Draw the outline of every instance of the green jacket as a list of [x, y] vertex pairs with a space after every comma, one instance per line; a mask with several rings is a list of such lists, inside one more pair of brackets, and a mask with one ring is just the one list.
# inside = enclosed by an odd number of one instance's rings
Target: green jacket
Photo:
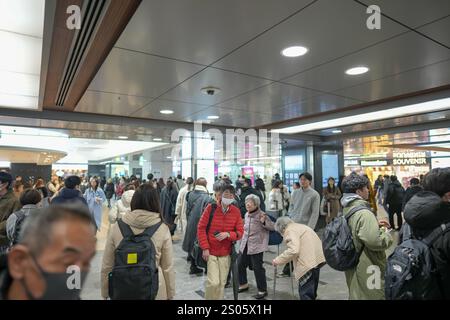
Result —
[[[345, 271], [350, 300], [380, 300], [385, 298], [384, 291], [384, 277], [386, 265], [386, 251], [393, 242], [391, 235], [381, 230], [377, 219], [372, 211], [363, 209], [355, 213], [349, 220], [349, 225], [352, 232], [354, 244], [358, 253], [363, 250], [356, 268]], [[341, 200], [343, 207], [343, 213], [345, 214], [352, 208], [356, 206], [367, 206], [370, 208], [369, 204], [356, 194], [344, 194]]]
[[8, 218], [13, 212], [17, 211], [22, 207], [19, 201], [12, 190], [8, 190], [8, 192], [2, 197], [0, 197], [0, 246], [5, 246], [9, 244], [6, 233], [6, 223]]

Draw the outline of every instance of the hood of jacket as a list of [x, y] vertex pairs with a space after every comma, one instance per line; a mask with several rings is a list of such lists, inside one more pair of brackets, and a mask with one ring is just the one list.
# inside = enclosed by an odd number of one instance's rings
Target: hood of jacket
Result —
[[345, 193], [342, 195], [341, 202], [342, 207], [346, 207], [349, 206], [350, 203], [356, 200], [360, 200], [365, 201], [362, 197], [355, 193]]
[[425, 230], [433, 229], [444, 223], [448, 223], [450, 220], [450, 203], [442, 201], [442, 199], [435, 193], [428, 191], [421, 191], [412, 197], [406, 205], [404, 211], [404, 216], [407, 223], [414, 229]]
[[161, 221], [160, 214], [158, 213], [148, 211], [144, 210], [133, 210], [135, 211], [127, 212], [122, 218], [125, 223], [132, 227], [139, 229], [144, 229], [149, 227]]
[[65, 199], [70, 199], [74, 198], [81, 197], [81, 193], [80, 191], [76, 189], [63, 188], [59, 191], [58, 196], [61, 197]]
[[128, 190], [123, 193], [121, 199], [122, 205], [127, 208], [130, 208], [132, 198], [135, 192], [135, 190]]

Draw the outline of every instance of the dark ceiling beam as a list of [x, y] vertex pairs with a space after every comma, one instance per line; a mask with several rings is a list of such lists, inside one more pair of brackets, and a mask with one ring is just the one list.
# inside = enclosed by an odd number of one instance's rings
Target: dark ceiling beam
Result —
[[56, 103], [58, 93], [68, 60], [73, 43], [76, 30], [69, 30], [66, 26], [66, 21], [69, 16], [66, 12], [68, 5], [76, 5], [83, 6], [83, 0], [58, 0], [55, 12], [53, 33], [50, 52], [50, 63], [46, 81], [47, 83], [44, 98], [43, 109], [48, 109], [69, 111], [73, 111], [94, 77], [105, 60], [131, 18], [141, 3], [141, 0], [111, 0], [107, 1], [107, 7], [102, 15], [101, 20], [95, 28], [95, 34], [93, 35], [80, 63], [72, 80], [66, 97], [63, 106], [57, 106]]

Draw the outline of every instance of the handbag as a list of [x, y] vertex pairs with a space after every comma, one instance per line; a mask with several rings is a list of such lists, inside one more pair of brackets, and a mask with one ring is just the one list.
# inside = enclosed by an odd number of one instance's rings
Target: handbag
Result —
[[[197, 238], [194, 242], [193, 247], [191, 254], [197, 267], [201, 268], [205, 268], [207, 267], [207, 263], [203, 258], [203, 251], [199, 244], [199, 242]], [[210, 227], [217, 205], [213, 203], [211, 206], [211, 211], [206, 229], [206, 234], [208, 238], [209, 231]]]
[[[279, 245], [283, 242], [283, 238], [280, 233], [279, 233], [276, 231], [269, 231], [269, 241], [268, 245], [270, 246], [275, 245]], [[276, 218], [269, 214], [266, 215], [270, 218], [270, 219], [272, 222], [276, 222], [277, 218]]]

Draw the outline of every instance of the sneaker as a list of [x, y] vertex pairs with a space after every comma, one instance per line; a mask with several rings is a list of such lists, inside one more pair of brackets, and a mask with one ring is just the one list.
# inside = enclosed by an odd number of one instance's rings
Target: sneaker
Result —
[[259, 293], [253, 296], [253, 297], [258, 300], [264, 299], [268, 295], [267, 291], [265, 292], [257, 292]]
[[190, 275], [199, 274], [203, 274], [203, 269], [201, 269], [196, 267], [192, 268], [191, 266], [189, 273]]

